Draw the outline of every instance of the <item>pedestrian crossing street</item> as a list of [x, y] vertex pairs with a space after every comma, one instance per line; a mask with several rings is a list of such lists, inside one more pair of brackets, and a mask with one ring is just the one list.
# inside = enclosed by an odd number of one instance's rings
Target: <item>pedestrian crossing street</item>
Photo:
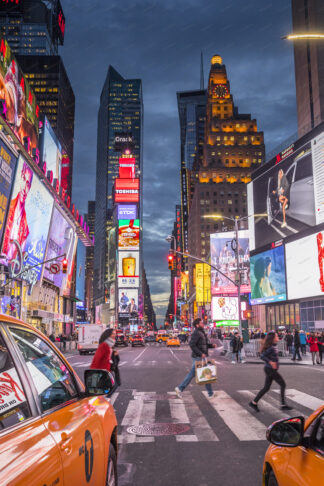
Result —
[[206, 390], [193, 392], [184, 391], [180, 400], [173, 391], [163, 394], [155, 392], [146, 392], [133, 390], [117, 391], [110, 399], [115, 409], [119, 426], [118, 444], [150, 443], [159, 441], [160, 437], [154, 436], [149, 427], [145, 428], [148, 432], [140, 432], [144, 435], [134, 435], [133, 427], [147, 424], [159, 426], [161, 430], [171, 424], [180, 424], [187, 427], [184, 433], [173, 435], [175, 442], [225, 442], [233, 437], [242, 442], [253, 441], [266, 441], [266, 428], [276, 420], [290, 416], [307, 415], [323, 404], [324, 400], [295, 389], [287, 389], [286, 394], [289, 404], [294, 407], [291, 411], [280, 411], [279, 390], [274, 389], [266, 395], [265, 399], [259, 402], [260, 413], [255, 413], [247, 404], [256, 394], [258, 390], [238, 390], [232, 394], [223, 390], [217, 390], [213, 398], [209, 400]]

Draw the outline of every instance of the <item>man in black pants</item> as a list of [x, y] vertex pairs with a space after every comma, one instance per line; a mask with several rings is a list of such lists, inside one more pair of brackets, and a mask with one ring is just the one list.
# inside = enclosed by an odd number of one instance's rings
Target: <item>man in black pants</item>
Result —
[[266, 337], [263, 346], [261, 353], [261, 358], [265, 363], [264, 369], [266, 377], [264, 386], [259, 392], [256, 396], [254, 400], [249, 403], [249, 406], [259, 413], [258, 402], [270, 389], [273, 381], [275, 381], [279, 384], [280, 388], [281, 398], [281, 410], [290, 410], [293, 408], [285, 403], [285, 391], [286, 385], [284, 380], [280, 374], [278, 373], [279, 365], [278, 351], [277, 350], [276, 345], [279, 340], [277, 333], [273, 332], [269, 332]]

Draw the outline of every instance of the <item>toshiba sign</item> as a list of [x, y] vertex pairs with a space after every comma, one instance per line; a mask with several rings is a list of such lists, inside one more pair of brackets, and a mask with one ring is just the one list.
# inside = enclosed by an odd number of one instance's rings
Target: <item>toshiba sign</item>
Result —
[[135, 202], [135, 203], [139, 202], [139, 179], [124, 179], [117, 178], [115, 181], [115, 203], [130, 202]]

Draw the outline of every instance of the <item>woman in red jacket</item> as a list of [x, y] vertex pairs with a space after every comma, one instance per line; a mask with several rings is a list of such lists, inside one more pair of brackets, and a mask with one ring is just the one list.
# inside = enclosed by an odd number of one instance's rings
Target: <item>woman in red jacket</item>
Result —
[[320, 364], [319, 359], [319, 353], [318, 342], [317, 337], [316, 337], [314, 332], [312, 332], [310, 337], [307, 340], [307, 342], [310, 346], [310, 351], [312, 355], [313, 366], [314, 364], [315, 366], [315, 357], [316, 359], [317, 364]]
[[99, 345], [92, 362], [90, 368], [93, 369], [103, 369], [111, 372], [112, 358], [113, 348], [115, 341], [116, 333], [114, 329], [106, 329], [102, 334], [99, 340]]

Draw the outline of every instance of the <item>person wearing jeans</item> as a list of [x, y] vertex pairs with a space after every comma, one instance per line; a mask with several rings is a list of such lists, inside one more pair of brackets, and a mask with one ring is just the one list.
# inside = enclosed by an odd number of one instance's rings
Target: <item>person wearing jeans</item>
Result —
[[[175, 389], [178, 398], [182, 398], [181, 394], [195, 376], [195, 365], [196, 361], [201, 361], [208, 357], [208, 349], [215, 348], [215, 344], [210, 343], [206, 334], [204, 330], [204, 325], [202, 319], [199, 318], [194, 320], [193, 325], [195, 329], [192, 334], [191, 339], [189, 344], [192, 351], [192, 366], [189, 372], [184, 379]], [[208, 395], [210, 399], [214, 396], [211, 384], [205, 384]]]
[[279, 363], [278, 352], [276, 348], [276, 345], [279, 340], [277, 333], [273, 332], [269, 332], [266, 337], [261, 353], [261, 358], [265, 363], [264, 369], [266, 377], [264, 386], [259, 392], [253, 400], [249, 404], [249, 406], [259, 413], [258, 402], [270, 389], [273, 381], [276, 381], [280, 387], [281, 403], [281, 410], [290, 410], [293, 408], [286, 404], [285, 399], [285, 391], [286, 385], [284, 380], [278, 372], [279, 367]]

